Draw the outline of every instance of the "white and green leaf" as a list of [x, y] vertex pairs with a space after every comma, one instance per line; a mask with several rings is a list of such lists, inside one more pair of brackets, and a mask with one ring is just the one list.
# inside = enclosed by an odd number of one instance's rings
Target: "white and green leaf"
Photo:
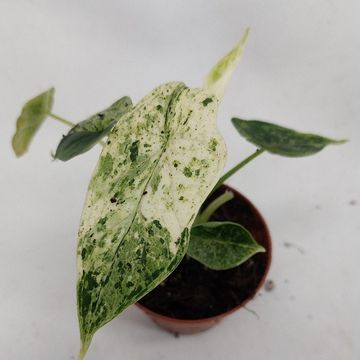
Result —
[[22, 156], [27, 151], [34, 136], [50, 112], [53, 104], [54, 88], [50, 88], [50, 89], [31, 99], [23, 106], [22, 111], [16, 122], [16, 131], [12, 140], [12, 147], [17, 157]]
[[303, 133], [267, 122], [255, 120], [245, 120], [237, 118], [233, 118], [232, 123], [240, 134], [256, 146], [269, 152], [283, 156], [292, 157], [300, 157], [312, 155], [320, 151], [326, 146], [332, 144], [342, 144], [346, 142], [346, 140], [336, 140], [313, 134], [307, 133]]
[[67, 135], [62, 138], [57, 148], [54, 158], [66, 161], [89, 150], [101, 140], [105, 136], [109, 133], [112, 128], [121, 117], [132, 108], [132, 103], [129, 97], [125, 96], [114, 103], [108, 108], [100, 112], [77, 124], [69, 131]]
[[216, 127], [218, 100], [208, 91], [188, 88], [181, 83], [168, 83], [155, 89], [117, 123], [110, 133], [90, 183], [79, 232], [78, 253], [78, 311], [82, 344], [80, 358], [84, 357], [94, 332], [150, 291], [172, 272], [185, 254], [188, 246], [191, 226], [201, 205], [219, 178], [224, 166], [226, 151], [224, 142]]
[[214, 67], [210, 71], [208, 75], [205, 80], [204, 88], [206, 88], [216, 95], [217, 99], [222, 99], [227, 85], [231, 78], [233, 73], [237, 66], [240, 61], [244, 46], [247, 39], [249, 32], [247, 28], [239, 42], [231, 51], [218, 61]]
[[187, 254], [196, 260], [200, 262], [209, 268], [215, 270], [226, 270], [238, 266], [257, 253], [266, 251], [265, 249], [257, 243], [249, 231], [239, 224], [230, 222], [209, 222], [194, 226], [191, 230], [191, 236]]

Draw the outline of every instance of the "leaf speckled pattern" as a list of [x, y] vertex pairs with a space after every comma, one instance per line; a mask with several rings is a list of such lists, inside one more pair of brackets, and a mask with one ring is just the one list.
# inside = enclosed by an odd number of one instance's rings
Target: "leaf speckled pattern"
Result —
[[67, 135], [62, 138], [57, 148], [54, 158], [66, 161], [89, 150], [110, 131], [117, 121], [127, 112], [131, 110], [132, 106], [132, 100], [126, 96], [120, 99], [104, 110], [93, 115], [87, 119], [77, 124], [69, 131]]
[[84, 356], [95, 331], [111, 320], [129, 305], [135, 302], [156, 286], [173, 271], [185, 254], [188, 246], [190, 228], [201, 205], [219, 178], [224, 166], [226, 154], [225, 144], [216, 127], [218, 100], [207, 90], [191, 89], [180, 83], [168, 83], [158, 87], [141, 101], [115, 125], [103, 150], [89, 186], [79, 231], [78, 254], [78, 308], [82, 345], [80, 359]]
[[248, 140], [260, 148], [268, 151], [271, 153], [289, 157], [300, 157], [312, 155], [320, 151], [325, 147], [332, 144], [342, 144], [348, 141], [346, 140], [335, 140], [314, 134], [306, 133], [302, 133], [285, 127], [262, 121], [254, 120], [245, 120], [237, 118], [232, 118], [232, 122], [238, 132]]
[[230, 269], [243, 263], [256, 253], [265, 251], [265, 249], [257, 243], [249, 231], [239, 224], [230, 222], [207, 222], [193, 227], [191, 231], [191, 239], [187, 253], [189, 255], [207, 267], [214, 270], [225, 270]]

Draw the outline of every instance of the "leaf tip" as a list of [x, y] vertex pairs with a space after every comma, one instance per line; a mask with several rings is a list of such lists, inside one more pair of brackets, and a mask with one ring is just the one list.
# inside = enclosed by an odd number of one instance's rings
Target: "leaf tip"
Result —
[[51, 159], [52, 161], [56, 161], [57, 159], [56, 152], [55, 154], [52, 150], [50, 153]]
[[12, 148], [14, 153], [17, 158], [19, 158], [23, 156], [24, 155], [26, 151], [21, 150], [17, 147], [16, 140], [16, 136], [14, 135], [12, 139]]
[[251, 30], [249, 26], [245, 29], [245, 30], [242, 37], [240, 41], [240, 44], [243, 46], [246, 42], [250, 33], [250, 29]]
[[339, 140], [332, 140], [333, 144], [339, 145], [344, 144], [349, 142], [349, 139], [341, 139]]

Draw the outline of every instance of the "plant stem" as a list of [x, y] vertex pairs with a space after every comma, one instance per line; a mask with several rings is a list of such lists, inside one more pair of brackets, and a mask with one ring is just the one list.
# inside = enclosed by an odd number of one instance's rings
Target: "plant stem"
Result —
[[91, 336], [88, 340], [84, 341], [81, 342], [81, 346], [80, 351], [78, 356], [78, 360], [82, 360], [84, 359], [90, 345], [92, 337]]
[[234, 198], [233, 192], [227, 191], [226, 192], [222, 194], [210, 203], [204, 211], [199, 215], [198, 216], [194, 223], [194, 225], [195, 225], [207, 222], [216, 210], [220, 207], [225, 203]]
[[47, 114], [54, 119], [70, 127], [74, 127], [75, 125], [75, 124], [59, 116], [52, 113]]
[[265, 149], [257, 149], [254, 153], [249, 156], [236, 165], [222, 176], [217, 183], [209, 196], [215, 191], [229, 178], [235, 173], [254, 159], [260, 155], [264, 152], [265, 152]]

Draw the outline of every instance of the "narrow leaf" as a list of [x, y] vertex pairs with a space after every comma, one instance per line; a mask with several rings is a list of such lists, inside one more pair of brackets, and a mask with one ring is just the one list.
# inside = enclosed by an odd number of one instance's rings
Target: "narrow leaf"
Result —
[[[224, 165], [226, 153], [224, 142], [216, 127], [217, 100], [207, 91], [188, 88], [181, 83], [167, 83], [155, 89], [117, 123], [110, 133], [90, 183], [79, 232], [78, 253], [78, 313], [84, 354], [93, 335], [99, 328], [111, 320], [128, 306], [138, 300], [157, 285], [173, 271], [185, 254], [188, 244], [191, 226], [201, 205], [219, 178]], [[205, 99], [213, 100], [205, 106]]]
[[79, 123], [70, 130], [67, 135], [63, 137], [57, 148], [54, 158], [66, 161], [89, 150], [107, 134], [121, 117], [132, 108], [132, 103], [130, 97], [123, 97], [108, 108], [102, 111]]
[[240, 134], [258, 147], [266, 150], [272, 153], [289, 157], [300, 157], [312, 155], [320, 151], [326, 146], [332, 144], [342, 144], [346, 142], [346, 140], [335, 140], [323, 137], [318, 135], [298, 132], [294, 130], [266, 122], [254, 120], [244, 120], [236, 118], [232, 118], [232, 123]]
[[211, 269], [216, 270], [226, 270], [237, 266], [241, 264], [257, 253], [266, 251], [265, 249], [257, 243], [249, 232], [244, 227], [239, 224], [228, 222], [209, 222], [194, 226], [191, 230], [191, 236], [187, 254]]
[[12, 147], [17, 157], [22, 156], [27, 151], [34, 136], [51, 110], [53, 104], [54, 88], [50, 88], [50, 89], [31, 99], [23, 106], [22, 111], [16, 123], [16, 131], [12, 140]]
[[241, 40], [239, 42], [228, 54], [218, 61], [218, 62], [211, 70], [205, 80], [204, 87], [208, 89], [217, 96], [218, 99], [220, 99], [224, 96], [225, 89], [233, 74], [240, 60], [243, 50], [246, 41], [249, 33], [249, 29], [246, 29]]

